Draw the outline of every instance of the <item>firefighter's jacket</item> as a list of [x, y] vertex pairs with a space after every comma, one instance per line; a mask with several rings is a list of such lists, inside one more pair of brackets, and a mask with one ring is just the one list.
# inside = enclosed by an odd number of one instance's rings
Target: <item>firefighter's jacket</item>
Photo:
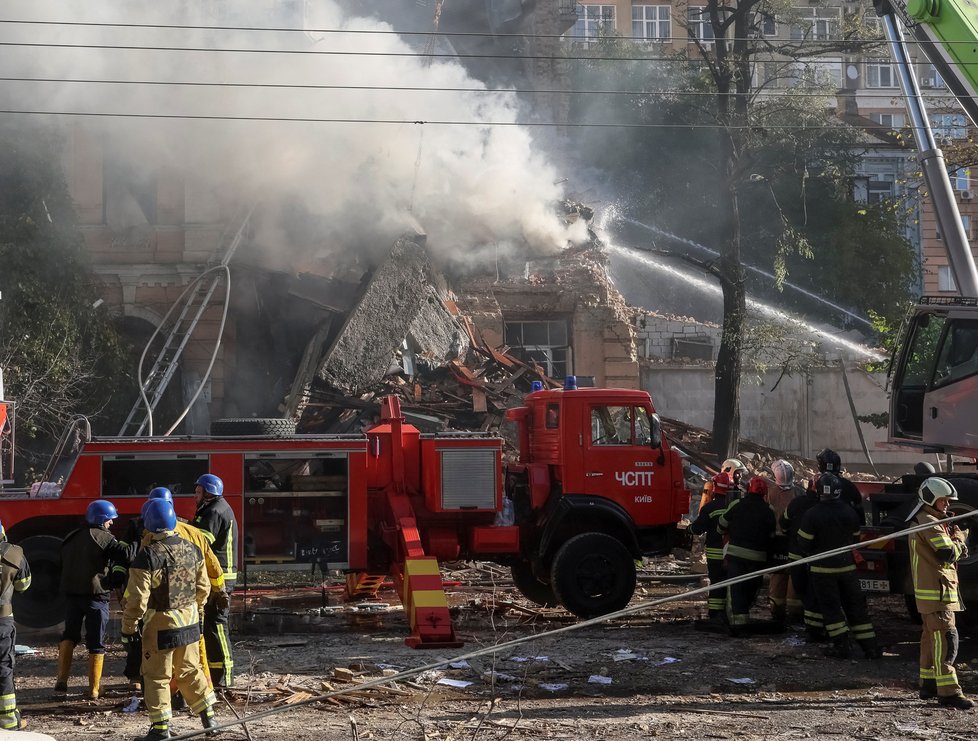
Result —
[[31, 584], [31, 575], [29, 565], [21, 547], [4, 541], [0, 543], [0, 620], [13, 620], [12, 597], [14, 591], [21, 592], [26, 590]]
[[108, 582], [109, 564], [128, 565], [135, 550], [135, 546], [126, 546], [121, 543], [104, 527], [86, 525], [69, 533], [62, 542], [61, 556], [62, 566], [60, 590], [63, 594], [77, 596], [107, 597], [113, 585]]
[[143, 620], [142, 640], [145, 648], [162, 651], [194, 643], [200, 639], [200, 622], [210, 589], [201, 551], [196, 545], [177, 536], [174, 531], [152, 534], [151, 541], [135, 557], [129, 570], [128, 597], [122, 619], [122, 634], [135, 634], [139, 620]]
[[202, 501], [195, 514], [193, 525], [203, 531], [223, 570], [225, 581], [234, 581], [237, 577], [236, 568], [238, 553], [238, 528], [232, 509], [223, 497], [214, 497]]
[[817, 504], [819, 500], [818, 495], [814, 490], [810, 489], [805, 492], [804, 496], [796, 497], [791, 501], [779, 520], [779, 525], [782, 531], [787, 534], [789, 546], [788, 560], [800, 560], [797, 534], [804, 514]]
[[720, 494], [714, 494], [712, 499], [704, 505], [690, 527], [691, 532], [696, 535], [706, 535], [704, 547], [707, 559], [716, 560], [722, 560], [724, 556], [723, 551], [723, 536], [718, 529], [719, 518], [727, 508], [727, 496]]
[[[177, 536], [197, 546], [203, 555], [205, 567], [211, 589], [223, 589], [225, 580], [222, 567], [218, 559], [210, 547], [209, 542], [203, 531], [193, 526], [178, 520], [176, 526], [175, 532]], [[144, 548], [152, 541], [152, 534], [145, 530], [141, 539], [140, 547]]]
[[914, 523], [920, 525], [931, 523], [932, 527], [908, 535], [912, 573], [917, 607], [920, 613], [930, 613], [948, 609], [959, 612], [963, 609], [959, 601], [957, 563], [969, 555], [964, 536], [959, 529], [942, 523], [942, 514], [930, 506], [924, 505], [914, 519]]
[[[819, 502], [804, 514], [797, 532], [797, 541], [798, 555], [805, 557], [847, 546], [856, 542], [861, 524], [858, 515], [850, 503], [839, 498]], [[811, 573], [833, 574], [855, 571], [856, 567], [852, 550], [810, 563]]]
[[733, 501], [718, 520], [718, 531], [728, 536], [728, 542], [725, 548], [725, 555], [755, 562], [767, 562], [776, 526], [774, 513], [762, 495], [749, 493], [742, 498]]

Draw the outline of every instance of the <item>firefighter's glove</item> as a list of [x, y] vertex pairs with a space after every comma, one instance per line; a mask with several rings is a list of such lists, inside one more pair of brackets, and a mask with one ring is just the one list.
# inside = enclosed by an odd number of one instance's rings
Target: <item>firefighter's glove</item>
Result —
[[131, 633], [121, 633], [121, 643], [127, 646], [135, 642], [139, 634]]
[[230, 597], [228, 593], [225, 589], [221, 588], [222, 589], [212, 589], [210, 597], [210, 604], [220, 611], [229, 609], [230, 605]]

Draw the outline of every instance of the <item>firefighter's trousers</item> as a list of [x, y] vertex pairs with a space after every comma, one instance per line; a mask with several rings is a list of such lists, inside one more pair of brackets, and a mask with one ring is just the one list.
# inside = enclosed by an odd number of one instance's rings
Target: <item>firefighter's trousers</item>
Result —
[[190, 644], [170, 649], [160, 650], [154, 647], [155, 640], [143, 641], [143, 658], [141, 667], [144, 684], [144, 696], [151, 723], [158, 728], [164, 728], [168, 725], [171, 715], [170, 683], [171, 677], [175, 680], [178, 688], [193, 712], [198, 715], [216, 702], [215, 694], [208, 687], [200, 660], [199, 640], [195, 640]]
[[[732, 626], [747, 625], [749, 621], [749, 613], [763, 582], [763, 577], [759, 576], [727, 587], [727, 602], [728, 618]], [[749, 574], [766, 567], [766, 561], [753, 561], [734, 556], [728, 556], [726, 560], [726, 578], [731, 579]]]
[[16, 630], [13, 618], [0, 618], [0, 729], [15, 730], [19, 728], [19, 720], [17, 712], [14, 682], [15, 649], [16, 639]]
[[[220, 688], [233, 686], [233, 659], [230, 638], [229, 624], [230, 608], [218, 609], [213, 600], [209, 600], [204, 609], [203, 633], [211, 678], [214, 687]], [[233, 589], [234, 581], [225, 581], [225, 589], [229, 594]]]
[[791, 582], [796, 595], [800, 598], [804, 612], [804, 623], [807, 630], [814, 631], [824, 630], [824, 619], [815, 596], [808, 565], [795, 565], [789, 570]]
[[920, 646], [920, 681], [935, 680], [938, 696], [952, 696], [962, 694], [954, 666], [958, 649], [958, 634], [955, 624], [955, 613], [948, 608], [936, 612], [922, 613], [923, 624]]
[[828, 636], [834, 638], [851, 632], [853, 638], [865, 649], [875, 648], [875, 632], [869, 617], [866, 598], [861, 588], [855, 571], [823, 573], [813, 571], [810, 576], [811, 581]]
[[67, 605], [64, 630], [61, 636], [62, 641], [67, 640], [76, 645], [80, 643], [83, 623], [85, 630], [86, 646], [90, 654], [105, 654], [104, 640], [109, 620], [109, 604], [108, 595], [67, 595]]
[[[726, 571], [722, 555], [718, 558], [712, 558], [707, 555], [707, 571], [710, 584], [713, 585], [723, 581], [726, 577]], [[724, 613], [726, 605], [726, 596], [724, 588], [719, 588], [708, 593], [708, 611], [711, 616]]]

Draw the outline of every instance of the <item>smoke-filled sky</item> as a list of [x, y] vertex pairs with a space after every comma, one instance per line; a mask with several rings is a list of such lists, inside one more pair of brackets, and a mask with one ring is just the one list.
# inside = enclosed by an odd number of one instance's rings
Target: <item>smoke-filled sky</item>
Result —
[[[582, 224], [571, 234], [552, 210], [562, 193], [557, 171], [535, 151], [528, 131], [516, 126], [406, 124], [118, 118], [72, 119], [106, 136], [112, 146], [152, 172], [160, 167], [174, 168], [220, 192], [223, 200], [257, 201], [266, 207], [298, 202], [325, 218], [319, 249], [354, 249], [378, 255], [389, 248], [392, 238], [414, 227], [426, 232], [431, 250], [453, 259], [525, 244], [536, 254], [551, 252], [584, 237]], [[428, 63], [396, 34], [333, 33], [125, 28], [0, 23], [0, 42], [112, 46], [193, 47], [209, 51], [134, 50], [0, 46], [0, 75], [7, 77], [254, 84], [456, 88], [484, 88], [458, 64], [442, 57]], [[516, 96], [506, 93], [288, 89], [0, 81], [0, 108], [18, 110], [200, 116], [406, 121], [515, 122]], [[345, 17], [334, 0], [311, 2], [252, 0], [227, 2], [14, 0], [3, 3], [0, 18], [83, 23], [132, 23], [396, 31], [379, 19]], [[281, 253], [290, 249], [286, 235], [266, 225], [260, 242]], [[369, 52], [375, 55], [218, 52], [214, 49], [293, 50], [309, 52]]]

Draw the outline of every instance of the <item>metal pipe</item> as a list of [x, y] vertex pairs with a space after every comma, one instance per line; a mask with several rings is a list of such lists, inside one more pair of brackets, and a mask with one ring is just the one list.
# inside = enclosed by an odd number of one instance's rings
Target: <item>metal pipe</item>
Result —
[[958, 292], [964, 298], [978, 298], [978, 274], [941, 150], [937, 147], [908, 52], [902, 30], [892, 10], [883, 14], [881, 18], [904, 95], [912, 130], [919, 152], [918, 156], [934, 207], [938, 225]]

